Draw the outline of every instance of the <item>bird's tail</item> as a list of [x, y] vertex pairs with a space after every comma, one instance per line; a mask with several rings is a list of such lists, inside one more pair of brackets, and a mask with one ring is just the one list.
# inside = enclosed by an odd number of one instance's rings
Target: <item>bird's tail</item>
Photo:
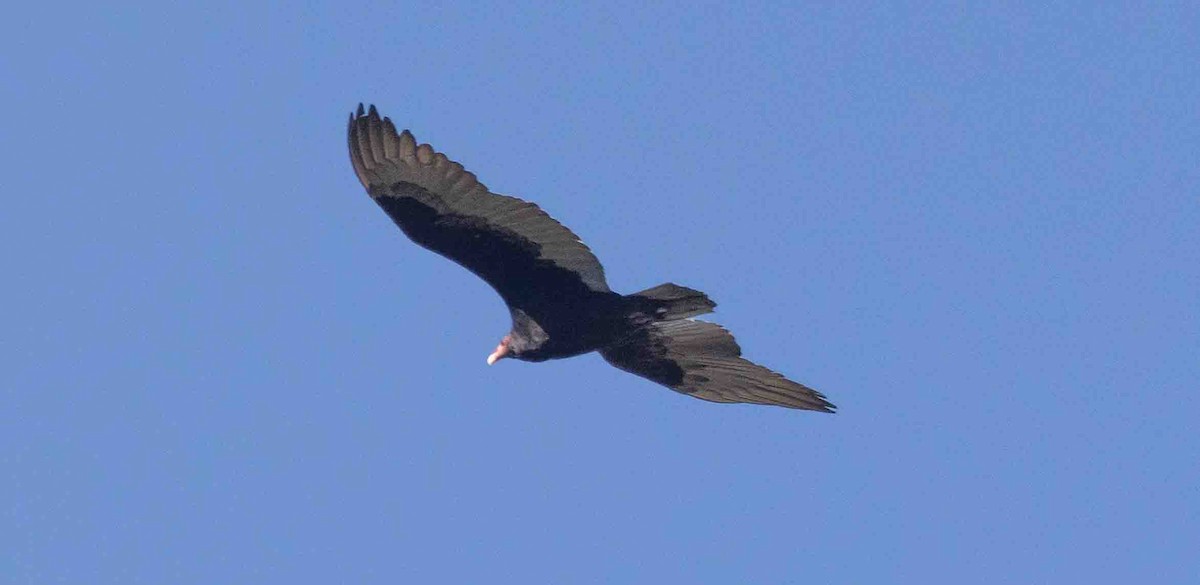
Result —
[[650, 305], [648, 312], [652, 313], [657, 321], [672, 321], [712, 312], [716, 305], [705, 293], [692, 289], [671, 283], [665, 283], [640, 292], [628, 295]]

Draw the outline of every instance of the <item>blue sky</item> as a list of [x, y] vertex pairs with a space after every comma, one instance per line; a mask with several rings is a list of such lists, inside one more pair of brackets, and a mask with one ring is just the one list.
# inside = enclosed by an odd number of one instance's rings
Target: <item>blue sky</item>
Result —
[[[592, 7], [323, 3], [291, 7], [226, 3], [12, 7], [1, 27], [5, 159], [0, 352], [0, 572], [14, 583], [527, 583], [862, 583], [1197, 582], [1200, 508], [1196, 383], [1200, 370], [1200, 164], [1200, 10], [1188, 2], [1125, 9], [1114, 3], [1009, 3], [979, 9], [940, 4], [816, 4], [806, 7], [612, 4]], [[491, 189], [535, 201], [582, 236], [604, 263], [614, 289], [631, 292], [669, 280], [707, 291], [748, 356], [826, 393], [841, 409], [835, 416], [692, 400], [615, 369], [594, 355], [537, 365], [483, 361], [510, 324], [500, 298], [468, 272], [409, 243], [360, 189], [345, 155], [345, 116], [363, 100], [474, 171]]]

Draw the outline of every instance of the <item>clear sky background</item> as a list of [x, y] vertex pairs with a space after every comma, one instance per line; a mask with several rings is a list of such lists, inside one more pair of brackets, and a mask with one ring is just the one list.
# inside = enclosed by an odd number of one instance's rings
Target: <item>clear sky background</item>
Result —
[[[593, 8], [328, 2], [291, 5], [242, 3], [14, 5], [0, 25], [4, 162], [0, 307], [0, 581], [16, 583], [1200, 583], [1200, 479], [1197, 384], [1200, 373], [1200, 9], [1195, 4], [1011, 3], [974, 10], [951, 4], [761, 6], [598, 4]], [[594, 355], [537, 365], [483, 361], [510, 325], [501, 300], [471, 273], [410, 243], [361, 190], [345, 154], [346, 116], [362, 100], [473, 170], [493, 190], [535, 201], [582, 236], [605, 264], [613, 289], [630, 292], [670, 280], [708, 292], [749, 356], [825, 393], [841, 410], [832, 415], [695, 401], [613, 368]]]

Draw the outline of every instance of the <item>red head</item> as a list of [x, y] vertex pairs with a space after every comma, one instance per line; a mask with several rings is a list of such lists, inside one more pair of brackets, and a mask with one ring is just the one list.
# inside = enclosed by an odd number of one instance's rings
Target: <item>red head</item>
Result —
[[511, 335], [506, 335], [500, 342], [493, 352], [493, 353], [488, 356], [487, 363], [489, 366], [494, 364], [495, 362], [508, 356], [511, 350], [509, 346], [511, 339]]

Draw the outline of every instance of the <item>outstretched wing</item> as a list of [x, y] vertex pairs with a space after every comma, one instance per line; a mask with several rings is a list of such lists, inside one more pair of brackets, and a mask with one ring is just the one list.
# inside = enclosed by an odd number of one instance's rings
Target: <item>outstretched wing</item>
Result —
[[741, 349], [728, 331], [713, 323], [689, 320], [677, 320], [651, 324], [620, 343], [601, 350], [601, 355], [615, 367], [659, 383], [679, 392], [712, 402], [760, 404], [827, 412], [833, 412], [836, 407], [815, 390], [789, 380], [777, 373], [741, 358]]
[[355, 172], [369, 194], [413, 241], [466, 267], [489, 283], [510, 306], [525, 306], [547, 302], [561, 302], [599, 292], [609, 292], [601, 264], [576, 234], [550, 217], [536, 205], [517, 198], [491, 193], [473, 174], [426, 144], [418, 145], [408, 129], [399, 134], [389, 118], [381, 118], [373, 105], [366, 113], [361, 104], [349, 120], [348, 141], [350, 156]]

